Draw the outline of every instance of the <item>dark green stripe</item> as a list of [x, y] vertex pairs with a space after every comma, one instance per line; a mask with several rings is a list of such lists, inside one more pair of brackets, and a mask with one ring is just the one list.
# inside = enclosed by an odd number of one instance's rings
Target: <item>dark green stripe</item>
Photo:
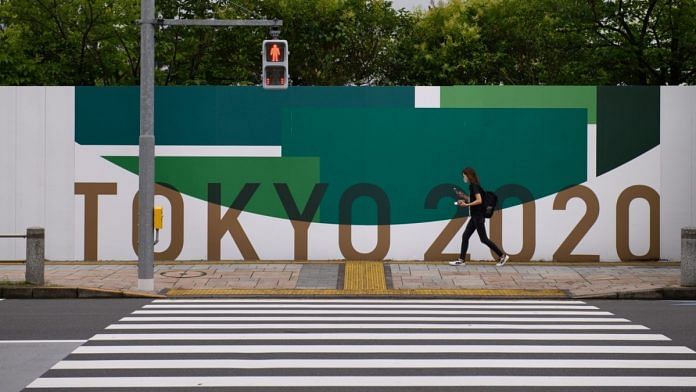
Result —
[[598, 87], [597, 158], [597, 175], [603, 174], [637, 157], [660, 144], [660, 92], [659, 87], [642, 87]]
[[[414, 87], [369, 88], [349, 87], [294, 87], [285, 91], [268, 91], [255, 87], [225, 87], [203, 86], [199, 87], [157, 87], [156, 92], [155, 124], [156, 144], [163, 145], [281, 145], [282, 112], [284, 108], [309, 106], [317, 107], [414, 107]], [[139, 130], [139, 89], [135, 87], [76, 87], [76, 129], [75, 140], [82, 145], [137, 145]]]

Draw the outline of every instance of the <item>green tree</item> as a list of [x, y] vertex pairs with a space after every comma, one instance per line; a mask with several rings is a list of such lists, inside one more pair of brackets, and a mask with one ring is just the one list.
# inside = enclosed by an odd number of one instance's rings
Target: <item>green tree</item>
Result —
[[572, 23], [578, 16], [582, 16], [583, 8], [578, 8], [579, 2], [571, 0], [506, 0], [488, 2], [477, 17], [477, 22], [480, 27], [483, 51], [480, 55], [481, 71], [476, 83], [530, 84], [601, 84], [605, 77], [593, 67], [593, 52], [587, 39], [587, 32], [580, 26]]
[[476, 22], [476, 17], [484, 6], [484, 2], [473, 2], [461, 0], [453, 0], [445, 5], [432, 6], [427, 12], [420, 11], [415, 13], [412, 27], [403, 30], [399, 39], [390, 71], [389, 79], [399, 84], [447, 85], [454, 84], [467, 84], [475, 80], [480, 70], [480, 56], [483, 50], [480, 33], [480, 27]]
[[[434, 2], [428, 9], [415, 11], [395, 10], [387, 0], [157, 0], [157, 11], [166, 18], [275, 18], [284, 20], [281, 37], [289, 41], [291, 78], [294, 85], [358, 85], [547, 84], [693, 84], [696, 80], [696, 0], [455, 0]], [[130, 85], [139, 83], [139, 0], [0, 0], [0, 84], [77, 85]], [[157, 30], [156, 81], [163, 85], [213, 84], [230, 85], [260, 83], [260, 52], [261, 41], [269, 37], [268, 28], [206, 28], [162, 26]]]
[[587, 6], [590, 10], [590, 21], [594, 47], [602, 59], [598, 65], [610, 72], [612, 81], [616, 83], [635, 84], [670, 84], [693, 83], [696, 79], [696, 0], [619, 0], [613, 1], [587, 0]]
[[289, 40], [291, 53], [290, 62], [291, 77], [295, 85], [316, 85], [381, 84], [387, 71], [388, 57], [399, 36], [399, 30], [408, 16], [406, 12], [394, 10], [389, 2], [378, 0], [318, 0], [309, 2], [304, 0], [268, 0], [258, 4], [259, 13], [274, 18], [283, 19], [283, 37]]
[[0, 36], [0, 47], [4, 55], [0, 60], [4, 66], [0, 70], [0, 80], [4, 83], [20, 84], [63, 85], [80, 85], [133, 83], [137, 74], [139, 55], [137, 51], [138, 28], [134, 23], [138, 16], [136, 0], [115, 0], [98, 2], [94, 0], [66, 0], [60, 1], [38, 0], [7, 0], [1, 4], [0, 18], [5, 26]]

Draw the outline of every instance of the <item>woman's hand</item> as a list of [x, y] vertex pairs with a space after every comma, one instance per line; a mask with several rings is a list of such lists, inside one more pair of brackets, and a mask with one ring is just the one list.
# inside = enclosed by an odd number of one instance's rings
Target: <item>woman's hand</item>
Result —
[[457, 197], [461, 199], [468, 200], [468, 196], [461, 191], [457, 190], [456, 193]]
[[467, 207], [467, 204], [465, 200], [459, 200], [456, 202], [459, 207]]

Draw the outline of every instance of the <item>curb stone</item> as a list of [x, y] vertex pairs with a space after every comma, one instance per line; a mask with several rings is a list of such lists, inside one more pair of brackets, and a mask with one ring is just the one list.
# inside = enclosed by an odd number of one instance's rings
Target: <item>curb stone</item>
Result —
[[[158, 294], [131, 291], [119, 291], [94, 288], [70, 287], [7, 287], [0, 287], [0, 298], [15, 299], [67, 299], [130, 298], [150, 298], [155, 299], [168, 298], [166, 289]], [[684, 287], [674, 286], [645, 290], [603, 293], [590, 295], [570, 296], [564, 297], [571, 299], [600, 299], [651, 300], [696, 300], [696, 287]], [[231, 295], [237, 297], [294, 298], [301, 296], [319, 298], [331, 298], [335, 297], [348, 298], [364, 298], [368, 297], [377, 298], [442, 298], [443, 296], [435, 294], [425, 294], [415, 295], [407, 292], [401, 293], [376, 293], [371, 295], [362, 293], [324, 294], [309, 294], [303, 295], [289, 294], [283, 290], [278, 294], [268, 293], [248, 295]], [[451, 295], [450, 298], [490, 298], [490, 296], [483, 296]], [[534, 296], [524, 295], [522, 296], [496, 296], [496, 298], [533, 298]], [[201, 297], [212, 298], [216, 295], [202, 295]], [[175, 295], [171, 297], [179, 297]]]
[[2, 297], [10, 299], [21, 299], [32, 298], [33, 290], [31, 287], [5, 287], [2, 291]]
[[163, 295], [137, 292], [133, 291], [123, 291], [107, 290], [95, 288], [71, 287], [42, 287], [0, 287], [0, 298], [15, 299], [73, 299], [77, 298], [86, 299], [109, 298], [167, 298]]
[[601, 293], [603, 294], [589, 295], [573, 296], [572, 299], [622, 299], [645, 300], [696, 300], [696, 287], [666, 287], [647, 290], [621, 292]]
[[52, 299], [73, 298], [78, 298], [78, 288], [60, 287], [36, 287], [32, 289], [32, 298]]

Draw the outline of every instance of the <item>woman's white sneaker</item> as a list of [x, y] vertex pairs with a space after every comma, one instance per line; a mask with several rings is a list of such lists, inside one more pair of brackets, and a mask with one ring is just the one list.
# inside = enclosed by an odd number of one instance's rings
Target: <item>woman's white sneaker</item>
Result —
[[454, 261], [449, 262], [449, 265], [454, 266], [465, 266], [466, 264], [463, 260], [459, 259], [460, 260]]
[[509, 259], [509, 256], [506, 254], [504, 254], [499, 260], [496, 264], [497, 267], [501, 267], [504, 266]]

